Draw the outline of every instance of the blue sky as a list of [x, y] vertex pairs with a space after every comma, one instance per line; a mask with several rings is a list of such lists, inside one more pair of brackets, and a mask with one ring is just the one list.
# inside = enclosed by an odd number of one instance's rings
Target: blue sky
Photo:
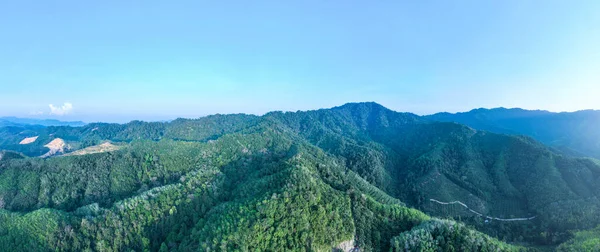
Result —
[[426, 114], [441, 111], [463, 111], [481, 107], [517, 107], [563, 111], [600, 108], [600, 1], [505, 0], [500, 1], [132, 1], [6, 1], [0, 4], [0, 116], [43, 117], [97, 121], [159, 120], [180, 117], [195, 117], [217, 113], [247, 113], [260, 114], [273, 110], [304, 110], [335, 106], [348, 102], [375, 101], [395, 110]]

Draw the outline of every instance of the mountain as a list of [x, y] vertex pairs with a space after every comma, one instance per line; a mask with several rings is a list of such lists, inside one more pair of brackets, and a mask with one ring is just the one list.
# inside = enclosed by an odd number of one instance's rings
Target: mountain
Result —
[[[437, 122], [408, 113], [395, 112], [375, 103], [351, 103], [336, 108], [296, 112], [272, 112], [260, 117], [242, 114], [209, 116], [197, 119], [179, 119], [166, 123], [133, 122], [126, 124], [89, 124], [82, 127], [52, 127], [28, 129], [15, 127], [0, 128], [0, 149], [45, 153], [43, 145], [60, 138], [75, 151], [109, 142], [118, 147], [83, 155], [64, 155], [47, 158], [16, 158], [0, 159], [0, 250], [34, 249], [39, 250], [66, 250], [239, 251], [317, 251], [358, 248], [362, 251], [418, 251], [425, 250], [460, 251], [520, 251], [545, 246], [569, 248], [579, 246], [585, 235], [573, 236], [573, 230], [590, 230], [600, 224], [600, 162], [594, 159], [574, 157], [547, 147], [533, 138], [480, 131], [455, 123]], [[23, 137], [38, 137], [24, 149], [18, 144]]]
[[440, 113], [424, 117], [430, 120], [460, 123], [479, 130], [484, 130], [498, 133], [527, 135], [568, 154], [580, 156], [588, 156], [600, 158], [600, 132], [596, 129], [600, 122], [600, 111], [592, 110], [587, 110], [572, 112], [553, 113], [548, 111], [515, 109], [495, 108], [497, 109], [477, 109], [462, 113]]
[[42, 126], [69, 126], [76, 127], [85, 125], [86, 123], [79, 121], [61, 121], [53, 119], [34, 119], [28, 118], [6, 117], [0, 117], [0, 127], [11, 126], [37, 125]]
[[[546, 244], [569, 237], [565, 230], [594, 227], [600, 220], [596, 216], [600, 209], [598, 198], [600, 191], [599, 162], [591, 159], [570, 157], [546, 147], [532, 138], [495, 134], [452, 123], [431, 122], [411, 114], [394, 112], [375, 103], [362, 104], [349, 104], [329, 110], [324, 110], [271, 115], [279, 118], [306, 139], [329, 153], [344, 158], [348, 167], [376, 186], [409, 205], [423, 210], [427, 213], [439, 216], [469, 218], [474, 214], [458, 204], [449, 207], [435, 203], [460, 201], [479, 213], [503, 219], [536, 217], [527, 228], [527, 232], [507, 231], [503, 234], [496, 231], [524, 228], [506, 223], [486, 223], [480, 226], [483, 231], [495, 225], [502, 225], [488, 232], [506, 239], [521, 239], [512, 235], [516, 233], [528, 240]], [[471, 225], [479, 225], [474, 220]], [[548, 235], [540, 236], [543, 231]]]

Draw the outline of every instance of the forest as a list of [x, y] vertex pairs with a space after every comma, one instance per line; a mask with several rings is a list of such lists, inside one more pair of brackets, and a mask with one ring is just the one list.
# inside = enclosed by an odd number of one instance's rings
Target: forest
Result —
[[[179, 119], [169, 122], [132, 122], [125, 124], [94, 123], [78, 127], [62, 126], [38, 127], [19, 125], [0, 127], [0, 217], [0, 251], [329, 251], [333, 250], [388, 251], [600, 251], [600, 161], [556, 150], [529, 136], [493, 133], [450, 122], [439, 122], [412, 114], [395, 112], [375, 103], [352, 103], [329, 109], [294, 112], [272, 112], [262, 116], [238, 114], [209, 116], [196, 119]], [[119, 146], [118, 150], [82, 155], [62, 155], [107, 142]], [[62, 139], [68, 147], [62, 152], [47, 158], [38, 157], [49, 151], [46, 144], [55, 139]], [[37, 137], [33, 143], [20, 144], [23, 138]], [[462, 204], [441, 204], [437, 202], [458, 202]]]

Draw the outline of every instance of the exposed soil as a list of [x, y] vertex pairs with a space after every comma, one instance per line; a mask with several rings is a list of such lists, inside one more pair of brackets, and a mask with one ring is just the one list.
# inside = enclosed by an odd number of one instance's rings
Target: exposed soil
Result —
[[92, 146], [79, 150], [69, 153], [62, 155], [65, 156], [84, 155], [97, 153], [108, 152], [118, 150], [122, 147], [111, 144], [110, 142], [106, 142], [100, 145]]
[[55, 155], [59, 153], [64, 153], [65, 148], [69, 148], [68, 147], [64, 141], [65, 140], [58, 138], [56, 138], [49, 143], [43, 146], [50, 149], [47, 153], [41, 156], [42, 158], [49, 157]]
[[34, 136], [36, 137], [28, 137], [22, 140], [19, 144], [23, 145], [28, 144], [30, 144], [36, 141], [38, 137], [39, 136]]

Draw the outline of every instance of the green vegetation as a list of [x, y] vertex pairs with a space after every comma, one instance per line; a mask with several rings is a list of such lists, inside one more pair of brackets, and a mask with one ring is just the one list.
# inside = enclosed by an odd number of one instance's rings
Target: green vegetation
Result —
[[576, 232], [575, 237], [568, 241], [562, 244], [558, 247], [558, 251], [563, 251], [567, 252], [576, 251], [600, 251], [600, 226], [592, 230]]
[[[586, 244], [572, 231], [592, 228], [600, 224], [600, 166], [597, 160], [571, 157], [556, 152], [529, 138], [478, 132], [467, 127], [451, 123], [431, 123], [411, 114], [393, 112], [375, 103], [362, 103], [322, 110], [291, 113], [273, 112], [261, 117], [246, 115], [215, 115], [194, 120], [180, 119], [167, 123], [89, 124], [82, 127], [0, 128], [0, 148], [7, 149], [0, 160], [0, 251], [27, 250], [162, 251], [328, 251], [343, 243], [358, 247], [362, 251], [418, 250], [423, 251], [512, 251], [525, 249], [512, 243], [530, 246], [556, 246], [568, 240], [562, 247]], [[30, 158], [17, 153], [34, 156], [47, 151], [42, 146], [54, 138], [62, 138], [77, 150], [109, 140], [125, 147], [115, 151], [77, 156]], [[537, 217], [531, 220], [508, 222], [486, 220], [460, 207], [436, 204], [429, 199], [447, 202], [460, 200], [482, 214], [500, 218]], [[17, 144], [25, 137], [40, 136], [36, 142], [26, 145]]]
[[474, 231], [457, 222], [434, 219], [423, 223], [410, 231], [402, 233], [398, 236], [394, 237], [391, 242], [392, 247], [392, 251], [521, 251], [525, 249], [519, 247], [508, 245], [486, 235]]

